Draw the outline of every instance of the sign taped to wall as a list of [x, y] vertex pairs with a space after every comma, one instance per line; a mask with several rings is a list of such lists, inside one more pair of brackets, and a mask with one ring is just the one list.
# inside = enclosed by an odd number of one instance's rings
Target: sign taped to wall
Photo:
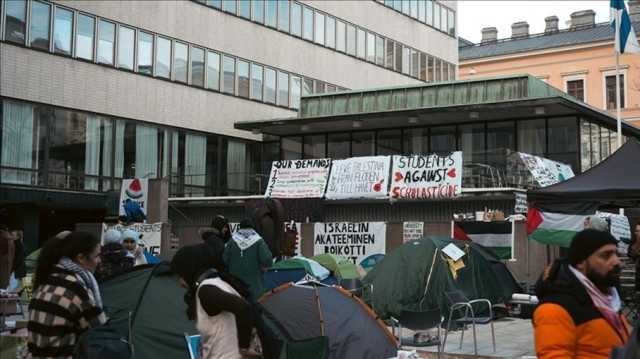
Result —
[[386, 198], [388, 194], [390, 160], [390, 156], [368, 156], [364, 157], [356, 157], [340, 160], [332, 160], [331, 172], [325, 196], [328, 199], [333, 199], [337, 200], [341, 199], [364, 198]]
[[406, 200], [452, 198], [460, 195], [462, 186], [462, 151], [456, 151], [445, 156], [441, 156], [434, 154], [424, 156], [420, 155], [412, 156], [393, 156], [393, 166], [391, 182], [390, 196], [392, 200]]
[[324, 194], [329, 174], [331, 163], [331, 159], [307, 159], [303, 160], [293, 160], [273, 161], [270, 176], [265, 195], [265, 197], [272, 198], [322, 198]]
[[370, 257], [375, 256], [384, 255], [386, 248], [386, 222], [329, 222], [327, 223], [315, 223], [314, 228], [314, 255], [329, 253], [345, 257], [352, 261], [356, 264], [360, 265]]

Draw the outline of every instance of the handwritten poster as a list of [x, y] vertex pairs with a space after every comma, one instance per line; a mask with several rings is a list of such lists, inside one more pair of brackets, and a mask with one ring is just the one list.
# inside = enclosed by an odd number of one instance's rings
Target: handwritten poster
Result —
[[527, 168], [531, 173], [533, 177], [541, 187], [544, 187], [558, 183], [568, 179], [574, 176], [573, 170], [569, 165], [530, 154], [519, 152], [519, 156]]
[[393, 166], [391, 182], [390, 196], [392, 200], [421, 199], [431, 199], [450, 198], [459, 196], [461, 192], [462, 182], [462, 152], [457, 151], [445, 156], [440, 156], [435, 154], [424, 156], [393, 156]]
[[518, 192], [514, 192], [515, 199], [514, 212], [514, 213], [519, 214], [526, 214], [528, 210], [527, 196], [526, 193]]
[[122, 181], [120, 199], [119, 211], [119, 215], [123, 216], [126, 215], [124, 208], [125, 201], [129, 199], [137, 203], [145, 215], [147, 214], [148, 192], [148, 179], [141, 179], [135, 178], [133, 179], [126, 179]]
[[370, 257], [375, 256], [384, 255], [386, 246], [386, 222], [329, 222], [327, 223], [315, 223], [314, 228], [314, 255], [328, 253], [342, 256], [347, 258], [360, 265]]
[[403, 242], [407, 243], [405, 242], [416, 240], [422, 238], [424, 234], [424, 222], [403, 222]]
[[610, 213], [597, 211], [596, 214], [608, 221], [611, 235], [615, 237], [619, 241], [630, 242], [631, 238], [631, 227], [628, 219], [625, 215], [615, 214]]
[[365, 157], [356, 157], [340, 160], [333, 160], [332, 165], [331, 172], [325, 196], [328, 199], [372, 198], [386, 198], [388, 195], [388, 184], [390, 161], [390, 156], [369, 156]]
[[113, 225], [108, 225], [103, 223], [102, 235], [102, 239], [107, 230], [111, 229], [115, 229], [121, 232], [130, 229], [135, 231], [142, 235], [142, 237], [139, 241], [139, 244], [145, 247], [152, 255], [157, 256], [161, 255], [162, 222], [152, 223], [154, 224], [139, 223], [135, 223], [129, 226], [124, 226], [119, 224]]
[[270, 176], [265, 195], [266, 197], [275, 198], [319, 198], [323, 197], [328, 178], [331, 161], [330, 159], [309, 159], [307, 160], [294, 160], [274, 161], [272, 165]]

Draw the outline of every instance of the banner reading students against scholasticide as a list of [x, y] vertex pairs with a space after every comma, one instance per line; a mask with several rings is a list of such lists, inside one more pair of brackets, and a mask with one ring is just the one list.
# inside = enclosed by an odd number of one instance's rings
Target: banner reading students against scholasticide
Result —
[[460, 195], [462, 184], [462, 151], [457, 151], [445, 156], [441, 156], [434, 154], [424, 156], [420, 155], [412, 156], [393, 156], [393, 168], [391, 181], [390, 196], [392, 200], [435, 199], [456, 197]]
[[390, 162], [390, 156], [368, 156], [364, 157], [356, 157], [340, 160], [332, 160], [331, 172], [325, 196], [328, 199], [372, 198], [386, 198], [388, 195], [388, 182]]
[[331, 164], [331, 159], [309, 159], [307, 160], [286, 160], [273, 162], [269, 180], [266, 191], [265, 197], [276, 198], [319, 198], [323, 197]]
[[359, 265], [368, 258], [372, 256], [385, 254], [386, 242], [386, 222], [329, 222], [327, 223], [315, 223], [314, 228], [314, 255], [329, 253], [345, 257]]

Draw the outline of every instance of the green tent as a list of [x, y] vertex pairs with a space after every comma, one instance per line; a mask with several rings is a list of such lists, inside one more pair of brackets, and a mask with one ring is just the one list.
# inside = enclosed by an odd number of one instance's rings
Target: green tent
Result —
[[[434, 236], [426, 236], [421, 239], [408, 242], [387, 254], [383, 260], [371, 270], [363, 280], [366, 285], [372, 284], [374, 288], [370, 304], [381, 318], [400, 315], [402, 310], [420, 311], [439, 307], [443, 313], [448, 313], [449, 305], [445, 293], [454, 290], [462, 291], [469, 299], [484, 298], [488, 299], [494, 304], [507, 302], [515, 292], [519, 291], [518, 284], [506, 267], [489, 249], [472, 242], [454, 240], [448, 237]], [[464, 268], [456, 270], [457, 278], [453, 276], [451, 267], [441, 249], [452, 243], [466, 253], [461, 259], [464, 263]]]
[[316, 261], [342, 279], [353, 279], [360, 278], [357, 267], [353, 262], [343, 257], [332, 254], [326, 253], [311, 257], [311, 259]]

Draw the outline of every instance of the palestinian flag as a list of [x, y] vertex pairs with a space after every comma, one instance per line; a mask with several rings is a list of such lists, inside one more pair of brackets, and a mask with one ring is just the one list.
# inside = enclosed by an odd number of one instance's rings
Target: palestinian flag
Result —
[[568, 247], [576, 233], [584, 229], [584, 222], [587, 217], [594, 214], [572, 214], [553, 212], [541, 210], [533, 207], [529, 207], [527, 215], [527, 232], [529, 240], [535, 240], [541, 243], [551, 245], [557, 245], [563, 247]]
[[470, 240], [483, 246], [491, 249], [495, 252], [499, 259], [512, 259], [512, 223], [505, 221], [484, 222], [476, 221], [470, 221], [468, 222], [455, 222], [453, 230], [453, 238], [463, 240]]

